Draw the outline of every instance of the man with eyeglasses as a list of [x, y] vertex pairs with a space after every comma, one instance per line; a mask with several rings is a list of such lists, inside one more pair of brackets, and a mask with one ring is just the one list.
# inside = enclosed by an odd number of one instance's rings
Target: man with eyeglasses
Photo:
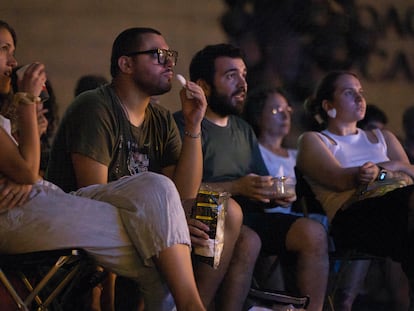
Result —
[[[185, 129], [188, 134], [182, 140], [172, 116], [168, 110], [156, 104], [150, 103], [150, 98], [170, 91], [178, 53], [170, 49], [160, 32], [151, 28], [130, 28], [119, 34], [113, 44], [110, 69], [113, 82], [78, 95], [68, 108], [61, 122], [52, 147], [50, 160], [46, 177], [66, 191], [72, 191], [84, 186], [106, 183], [123, 177], [149, 171], [166, 175], [174, 181], [182, 200], [195, 198], [201, 182], [202, 168], [202, 155], [200, 138], [201, 122], [207, 105], [203, 90], [196, 83], [188, 82], [185, 87], [193, 95], [189, 99], [184, 88], [179, 92], [185, 117]], [[137, 309], [133, 300], [137, 297], [134, 291], [131, 296], [125, 286], [119, 291], [127, 293], [120, 300], [119, 310]], [[156, 296], [158, 294], [147, 289], [146, 295]], [[164, 241], [160, 241], [159, 250], [164, 248]], [[153, 191], [158, 192], [157, 184], [153, 184]], [[143, 232], [143, 238], [151, 232]], [[167, 310], [165, 305], [158, 310]], [[158, 225], [155, 218], [154, 226]], [[112, 310], [105, 305], [106, 310]]]

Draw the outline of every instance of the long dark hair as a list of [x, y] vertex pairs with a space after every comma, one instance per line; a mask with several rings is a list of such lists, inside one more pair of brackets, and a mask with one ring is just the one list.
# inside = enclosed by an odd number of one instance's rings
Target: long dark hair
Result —
[[13, 41], [13, 42], [16, 47], [17, 43], [17, 38], [15, 30], [6, 22], [2, 20], [0, 20], [0, 29], [6, 29], [11, 34]]
[[[12, 98], [12, 92], [7, 93], [9, 94], [0, 94], [0, 114], [10, 119], [13, 119], [15, 114], [15, 107], [11, 104], [13, 103]], [[2, 20], [0, 20], [0, 29], [5, 29], [11, 34], [13, 41], [13, 42], [16, 47], [17, 42], [17, 38], [15, 30], [6, 22]]]

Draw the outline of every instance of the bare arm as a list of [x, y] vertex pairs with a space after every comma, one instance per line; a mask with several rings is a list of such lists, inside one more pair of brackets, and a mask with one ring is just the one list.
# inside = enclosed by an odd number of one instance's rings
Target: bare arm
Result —
[[407, 155], [402, 146], [394, 134], [387, 130], [383, 130], [382, 132], [384, 136], [387, 146], [387, 154], [390, 159], [391, 160], [380, 164], [383, 167], [390, 171], [391, 171], [391, 178], [393, 173], [394, 172], [402, 172], [408, 175], [412, 178], [414, 178], [414, 166], [410, 163]]
[[203, 163], [203, 159], [200, 133], [201, 131], [201, 122], [204, 116], [207, 105], [207, 102], [203, 91], [200, 86], [192, 82], [187, 82], [186, 88], [193, 94], [193, 99], [186, 98], [186, 89], [181, 90], [180, 95], [182, 103], [182, 109], [184, 117], [185, 131], [189, 134], [183, 136], [182, 150], [177, 165], [168, 167], [163, 170], [163, 174], [171, 178], [174, 182], [179, 192], [182, 199], [188, 199], [196, 197], [202, 179]]
[[3, 186], [0, 196], [0, 208], [12, 208], [17, 205], [25, 203], [33, 185], [39, 178], [40, 150], [40, 140], [38, 132], [37, 113], [37, 98], [46, 79], [45, 68], [43, 64], [35, 63], [29, 66], [22, 78], [18, 79], [18, 86], [19, 92], [13, 97], [16, 105], [17, 123], [20, 133], [19, 145], [17, 146], [10, 136], [2, 129], [0, 129], [0, 143], [2, 147], [2, 151], [0, 154], [0, 171], [5, 177], [0, 182]]
[[19, 140], [19, 144], [17, 147], [15, 144], [4, 130], [0, 130], [0, 142], [2, 146], [2, 151], [0, 154], [0, 172], [15, 182], [21, 184], [32, 184], [39, 179], [40, 149], [40, 140], [38, 132], [36, 102], [35, 98], [39, 95], [46, 78], [45, 68], [43, 64], [37, 63], [29, 65], [22, 78], [18, 80], [18, 87], [19, 91], [15, 96], [17, 103], [17, 109], [18, 121], [17, 125], [20, 133]]
[[78, 153], [73, 153], [71, 155], [75, 173], [78, 187], [83, 187], [88, 186], [94, 184], [106, 184], [108, 179], [108, 167], [86, 156], [82, 155]]
[[[266, 203], [270, 202], [270, 199], [273, 193], [273, 189], [270, 187], [273, 185], [272, 176], [261, 176], [254, 174], [249, 174], [245, 176], [235, 180], [231, 181], [212, 183], [206, 183], [213, 188], [222, 190], [230, 193], [235, 196], [242, 195], [251, 199], [259, 201]], [[286, 202], [280, 201], [279, 204], [285, 204]]]
[[330, 151], [321, 139], [316, 132], [306, 132], [299, 137], [298, 144], [298, 152], [296, 165], [303, 174], [310, 177], [321, 184], [336, 191], [343, 191], [355, 188], [358, 185], [359, 167], [343, 168]]

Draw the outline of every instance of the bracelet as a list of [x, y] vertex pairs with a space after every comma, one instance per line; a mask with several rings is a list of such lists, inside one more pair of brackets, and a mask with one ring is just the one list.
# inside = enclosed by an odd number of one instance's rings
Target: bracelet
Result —
[[188, 137], [196, 139], [201, 137], [201, 132], [197, 133], [198, 134], [193, 134], [187, 131], [184, 131], [184, 135], [188, 136]]
[[41, 101], [41, 98], [30, 93], [24, 92], [16, 92], [14, 96], [14, 99], [17, 103], [22, 104], [30, 105], [31, 104], [35, 104]]

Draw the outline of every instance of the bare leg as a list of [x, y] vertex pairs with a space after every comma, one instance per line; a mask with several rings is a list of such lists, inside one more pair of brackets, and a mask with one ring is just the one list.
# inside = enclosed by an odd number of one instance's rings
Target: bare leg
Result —
[[409, 282], [407, 277], [401, 268], [401, 264], [388, 259], [384, 263], [385, 267], [386, 279], [388, 282], [390, 289], [394, 306], [394, 310], [399, 311], [405, 311], [409, 310], [410, 302], [410, 295]]
[[342, 276], [340, 282], [339, 287], [336, 291], [334, 299], [335, 310], [340, 311], [352, 311], [352, 306], [363, 285], [365, 279], [371, 262], [370, 260], [354, 260], [356, 261], [344, 262], [340, 264], [346, 264], [349, 266], [342, 268], [345, 270], [341, 271]]
[[161, 251], [158, 259], [155, 259], [156, 264], [165, 278], [176, 303], [177, 310], [184, 311], [190, 310], [193, 311], [204, 311], [205, 309], [198, 292], [194, 277], [189, 247], [182, 244], [176, 244]]
[[304, 218], [300, 218], [292, 225], [288, 232], [286, 240], [286, 245], [288, 250], [296, 253], [298, 258], [297, 263], [297, 284], [301, 294], [310, 296], [310, 304], [307, 311], [322, 311], [327, 284], [329, 268], [329, 263], [327, 247], [327, 233], [321, 224], [310, 219]]
[[242, 213], [240, 207], [233, 199], [229, 199], [228, 204], [228, 210], [225, 222], [224, 245], [219, 267], [215, 269], [204, 263], [198, 262], [194, 262], [194, 267], [195, 277], [202, 301], [207, 308], [213, 300], [228, 268], [233, 255], [234, 247], [239, 236], [242, 222]]
[[116, 274], [112, 273], [108, 273], [107, 277], [103, 282], [102, 286], [103, 286], [102, 290], [101, 301], [102, 311], [115, 311], [115, 286]]
[[90, 311], [101, 311], [101, 301], [102, 289], [98, 286], [97, 286], [92, 289], [91, 298]]
[[254, 272], [253, 274], [259, 288], [275, 290], [282, 290], [286, 289], [286, 286], [284, 276], [281, 265], [280, 258], [276, 255], [260, 254], [257, 260]]
[[[92, 289], [91, 300], [91, 311], [115, 311], [115, 284], [116, 274], [109, 272], [106, 278], [99, 284]], [[97, 267], [97, 271], [103, 272], [104, 269], [101, 267]]]
[[246, 226], [242, 226], [239, 239], [237, 241], [229, 268], [224, 280], [220, 294], [220, 302], [216, 307], [217, 310], [228, 311], [234, 310], [235, 311], [242, 310], [243, 305], [249, 291], [255, 264], [261, 248], [261, 242], [259, 236], [252, 230]]

